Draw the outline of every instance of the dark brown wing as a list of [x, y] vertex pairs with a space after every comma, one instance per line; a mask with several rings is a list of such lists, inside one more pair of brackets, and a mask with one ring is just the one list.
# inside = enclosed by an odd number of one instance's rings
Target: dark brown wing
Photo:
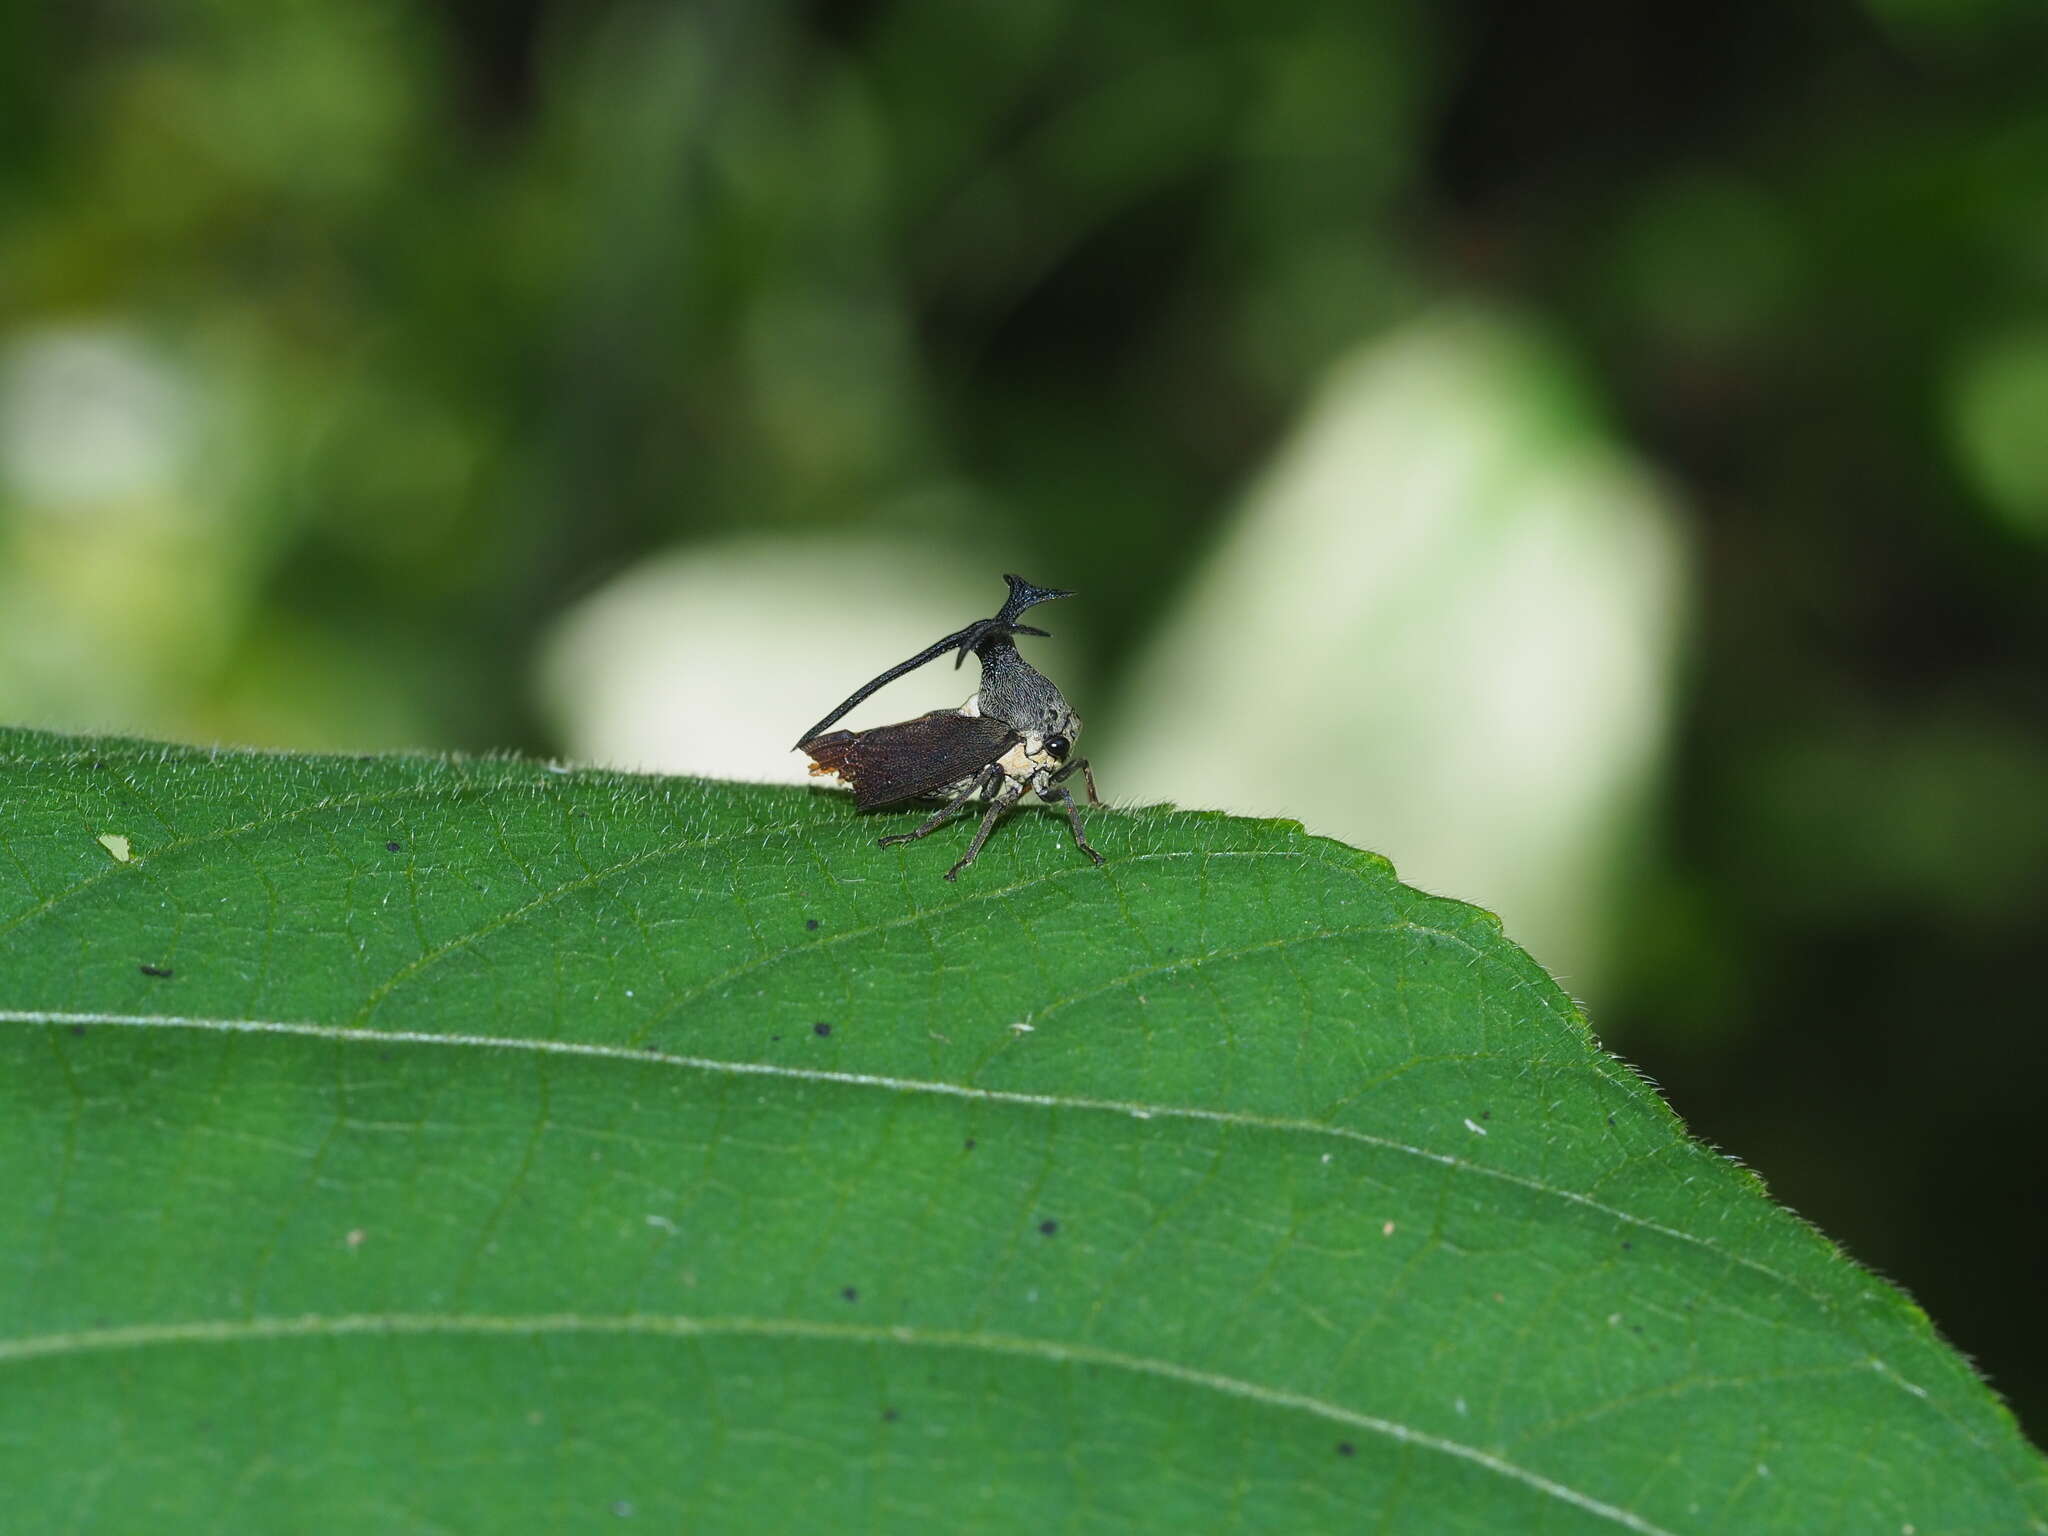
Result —
[[1000, 721], [942, 711], [905, 722], [858, 732], [835, 731], [800, 744], [816, 765], [812, 772], [834, 772], [853, 789], [856, 806], [864, 810], [908, 800], [941, 789], [990, 765], [1021, 738]]

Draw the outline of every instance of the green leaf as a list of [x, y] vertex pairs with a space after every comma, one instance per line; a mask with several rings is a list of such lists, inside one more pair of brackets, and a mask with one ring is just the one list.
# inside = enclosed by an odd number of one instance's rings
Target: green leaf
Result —
[[1645, 1082], [1596, 1047], [1575, 1007], [1482, 911], [1402, 887], [1384, 862], [1281, 824], [1157, 810], [1093, 813], [1094, 868], [1052, 814], [1020, 814], [955, 886], [941, 880], [967, 832], [882, 851], [873, 837], [910, 824], [804, 790], [556, 771], [539, 763], [216, 753], [9, 731], [0, 742], [0, 1482], [18, 1530], [560, 1530], [632, 1517], [666, 1530], [1367, 1529], [1398, 1532], [2011, 1532], [2048, 1529], [2048, 1474], [2001, 1407], [1910, 1302], [1765, 1198], [1757, 1179], [1692, 1141]]

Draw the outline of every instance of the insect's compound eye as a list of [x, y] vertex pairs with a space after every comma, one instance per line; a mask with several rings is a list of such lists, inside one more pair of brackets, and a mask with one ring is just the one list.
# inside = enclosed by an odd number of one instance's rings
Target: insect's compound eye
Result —
[[1071, 743], [1068, 737], [1061, 735], [1054, 735], [1045, 739], [1044, 750], [1056, 760], [1065, 761], [1071, 749]]

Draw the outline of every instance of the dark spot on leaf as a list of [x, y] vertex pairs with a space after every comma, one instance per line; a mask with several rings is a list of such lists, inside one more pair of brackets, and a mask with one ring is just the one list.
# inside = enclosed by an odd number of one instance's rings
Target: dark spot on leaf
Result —
[[972, 1138], [967, 1138], [964, 1143], [964, 1150], [972, 1152], [976, 1147], [976, 1141]]
[[820, 1037], [829, 1036], [832, 1032], [832, 1025], [826, 1022], [818, 1022], [812, 1025], [814, 1034]]
[[1053, 1219], [1046, 1219], [1039, 1224], [1038, 1230], [1045, 1236], [1051, 1236], [1057, 1234], [1059, 1223]]
[[87, 1027], [83, 1024], [73, 1024], [69, 1026], [69, 1033], [75, 1037], [82, 1037], [87, 1034]]
[[660, 1044], [653, 1042], [649, 1042], [642, 1045], [640, 1048], [643, 1052], [652, 1053], [658, 1053], [661, 1049]]
[[816, 931], [820, 926], [820, 920], [813, 918], [806, 920], [805, 926], [808, 931]]
[[1611, 1127], [1615, 1125], [1615, 1115], [1609, 1114], [1606, 1118], [1606, 1124]]
[[401, 851], [401, 844], [396, 841], [388, 841], [385, 845], [388, 852], [397, 853]]
[[1625, 1240], [1621, 1244], [1621, 1248], [1625, 1251], [1632, 1251], [1632, 1242]]
[[1481, 1120], [1490, 1121], [1491, 1117], [1491, 1110], [1482, 1110], [1480, 1117]]
[[169, 979], [175, 974], [171, 968], [155, 966], [148, 964], [141, 964], [138, 968], [142, 975], [162, 979]]
[[1645, 1331], [1643, 1325], [1638, 1324], [1636, 1325], [1632, 1325], [1632, 1331], [1637, 1334], [1641, 1334]]
[[843, 1287], [841, 1294], [844, 1300], [850, 1303], [858, 1301], [858, 1292], [856, 1288], [852, 1286]]
[[883, 1408], [882, 1417], [885, 1422], [896, 1422], [900, 1416], [898, 1410], [892, 1406]]
[[780, 1034], [770, 1036], [772, 1042], [780, 1042], [782, 1038]]
[[1336, 1450], [1340, 1456], [1349, 1457], [1355, 1455], [1356, 1448], [1352, 1442], [1338, 1442]]
[[105, 766], [104, 761], [97, 759], [93, 759], [90, 764], [90, 768], [95, 771], [103, 770]]

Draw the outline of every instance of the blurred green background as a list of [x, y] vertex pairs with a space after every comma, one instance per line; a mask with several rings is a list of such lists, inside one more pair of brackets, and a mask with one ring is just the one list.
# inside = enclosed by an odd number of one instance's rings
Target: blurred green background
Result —
[[2041, 968], [2048, 932], [2048, 13], [2032, 0], [1898, 0], [1709, 8], [1198, 0], [657, 4], [353, 0], [18, 0], [0, 7], [0, 719], [297, 748], [510, 748], [677, 770], [789, 776], [788, 739], [870, 673], [997, 604], [1002, 569], [1075, 589], [1041, 655], [1085, 715], [1104, 794], [1281, 814], [1390, 853], [1411, 880], [1495, 908], [1693, 1124], [1861, 1258], [1909, 1287], [2041, 1435], [2048, 1426]]

